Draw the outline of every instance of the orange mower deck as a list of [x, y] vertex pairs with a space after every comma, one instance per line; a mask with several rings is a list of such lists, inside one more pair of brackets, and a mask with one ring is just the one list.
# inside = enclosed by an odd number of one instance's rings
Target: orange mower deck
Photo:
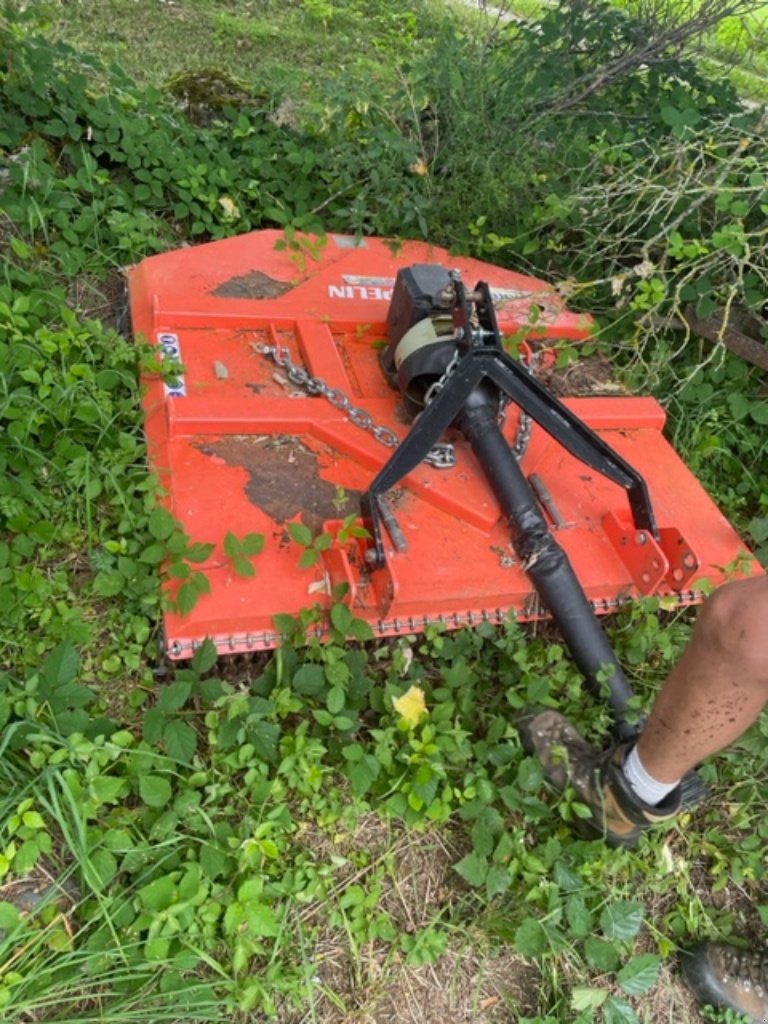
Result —
[[[165, 613], [166, 650], [170, 658], [186, 658], [208, 636], [222, 654], [274, 648], [282, 641], [273, 616], [317, 605], [325, 611], [341, 599], [380, 636], [421, 631], [432, 622], [454, 627], [508, 618], [533, 619], [542, 615], [532, 583], [514, 555], [508, 527], [482, 470], [462, 437], [454, 435], [455, 466], [444, 469], [421, 463], [388, 496], [408, 549], [396, 552], [387, 535], [385, 567], [371, 571], [365, 558], [367, 538], [337, 538], [341, 522], [359, 513], [360, 499], [391, 454], [361, 414], [403, 439], [411, 426], [400, 395], [389, 386], [378, 364], [396, 271], [417, 262], [458, 268], [467, 281], [487, 280], [493, 292], [499, 328], [524, 355], [530, 351], [526, 337], [545, 347], [547, 340], [587, 338], [589, 321], [569, 311], [546, 283], [420, 243], [329, 236], [324, 244], [297, 253], [275, 245], [284, 239], [278, 231], [265, 231], [148, 258], [128, 272], [133, 330], [184, 367], [175, 380], [146, 375], [144, 405], [151, 463], [167, 495], [167, 506], [193, 541], [215, 544], [209, 559], [193, 568], [206, 574], [210, 587], [187, 614]], [[663, 437], [664, 411], [654, 399], [646, 397], [568, 398], [565, 403], [645, 478], [659, 528], [659, 540], [634, 526], [624, 490], [577, 460], [535, 423], [520, 462], [594, 609], [600, 614], [640, 595], [657, 594], [683, 605], [697, 602], [738, 565], [740, 576], [760, 572], [736, 533]], [[223, 546], [226, 535], [263, 534], [263, 550], [250, 558], [255, 575], [240, 575]], [[291, 363], [335, 390], [331, 395], [310, 395], [261, 351], [276, 344], [287, 351]], [[305, 550], [287, 531], [289, 522], [306, 526], [320, 549], [314, 565], [299, 567]], [[519, 412], [511, 405], [503, 429], [512, 444], [519, 435]]]

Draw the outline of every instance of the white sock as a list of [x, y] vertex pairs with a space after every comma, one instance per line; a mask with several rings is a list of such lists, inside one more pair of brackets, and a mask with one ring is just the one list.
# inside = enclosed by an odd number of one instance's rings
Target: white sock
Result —
[[623, 772], [631, 788], [644, 803], [651, 805], [655, 805], [662, 801], [668, 794], [678, 786], [680, 780], [670, 783], [662, 782], [656, 779], [647, 772], [641, 761], [635, 744], [623, 763]]

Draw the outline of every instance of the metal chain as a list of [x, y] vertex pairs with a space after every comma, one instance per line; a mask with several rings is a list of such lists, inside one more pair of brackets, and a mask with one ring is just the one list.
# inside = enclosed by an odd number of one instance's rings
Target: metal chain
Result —
[[[517, 434], [510, 448], [519, 461], [527, 449], [532, 433], [533, 421], [529, 414], [520, 408]], [[534, 377], [541, 357], [540, 350], [532, 353], [530, 360], [526, 363], [521, 361], [521, 365]], [[503, 419], [509, 399], [505, 400], [503, 395], [500, 407], [500, 420]]]
[[[345, 413], [354, 425], [371, 433], [377, 442], [388, 448], [396, 448], [400, 442], [397, 434], [388, 426], [377, 424], [365, 409], [354, 405], [342, 390], [330, 387], [322, 378], [312, 376], [303, 368], [293, 363], [287, 348], [275, 345], [271, 346], [260, 342], [254, 342], [250, 345], [257, 353], [272, 360], [276, 365], [285, 370], [290, 381], [310, 394], [322, 396], [335, 408]], [[531, 417], [521, 409], [516, 437], [510, 448], [518, 460], [524, 455], [530, 441], [533, 423]], [[436, 468], [452, 468], [455, 464], [455, 453], [452, 443], [439, 442], [423, 460]], [[457, 353], [440, 378], [430, 388], [425, 397], [426, 404], [432, 400], [443, 387], [454, 370], [459, 358]], [[534, 352], [529, 362], [522, 364], [530, 374], [535, 375], [540, 359], [540, 352]], [[507, 396], [502, 396], [499, 412], [499, 421], [503, 421], [508, 401]]]
[[[377, 442], [388, 448], [396, 448], [400, 442], [397, 434], [390, 427], [376, 423], [373, 418], [364, 408], [354, 405], [347, 395], [340, 389], [331, 387], [321, 378], [312, 376], [302, 367], [296, 365], [291, 359], [287, 348], [275, 345], [271, 346], [256, 341], [250, 344], [257, 353], [272, 360], [277, 366], [285, 370], [290, 382], [303, 389], [309, 394], [322, 396], [335, 408], [343, 412], [355, 426], [371, 433]], [[452, 443], [437, 443], [423, 461], [437, 468], [450, 468], [455, 465], [455, 454]]]
[[444, 387], [460, 359], [459, 351], [457, 347], [453, 356], [440, 377], [432, 383], [426, 391], [423, 400], [426, 408], [430, 403]]

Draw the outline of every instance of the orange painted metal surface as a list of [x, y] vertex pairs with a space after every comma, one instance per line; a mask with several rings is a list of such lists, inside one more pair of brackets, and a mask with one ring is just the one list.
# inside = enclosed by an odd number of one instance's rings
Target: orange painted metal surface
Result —
[[[170, 658], [187, 658], [204, 638], [212, 637], [221, 653], [273, 648], [281, 642], [273, 617], [315, 605], [328, 610], [336, 584], [347, 584], [343, 600], [381, 636], [420, 630], [433, 621], [450, 626], [540, 616], [536, 595], [511, 546], [509, 532], [485, 477], [464, 440], [456, 435], [456, 465], [449, 470], [420, 465], [389, 496], [409, 549], [401, 554], [388, 545], [386, 567], [369, 573], [365, 561], [366, 539], [335, 541], [310, 568], [298, 567], [303, 549], [287, 534], [286, 523], [303, 522], [314, 534], [337, 533], [341, 520], [359, 510], [359, 498], [392, 452], [320, 395], [309, 396], [258, 350], [261, 345], [284, 345], [292, 361], [347, 395], [352, 403], [404, 438], [409, 427], [400, 396], [388, 387], [378, 363], [392, 285], [398, 268], [427, 261], [459, 269], [465, 282], [488, 281], [494, 291], [500, 329], [525, 350], [524, 337], [582, 340], [590, 328], [584, 317], [565, 310], [561, 299], [543, 282], [423, 244], [331, 236], [312, 256], [275, 248], [282, 234], [265, 231], [148, 258], [128, 272], [133, 331], [180, 361], [184, 371], [174, 382], [147, 375], [144, 405], [151, 464], [167, 494], [167, 504], [192, 539], [216, 545], [202, 569], [212, 585], [188, 614], [165, 613], [165, 634]], [[577, 461], [535, 424], [521, 466], [546, 486], [545, 511], [597, 613], [642, 594], [665, 594], [684, 604], [702, 599], [702, 579], [717, 585], [746, 548], [662, 435], [664, 412], [653, 398], [592, 397], [566, 400], [568, 405], [646, 478], [660, 530], [660, 541], [633, 527], [624, 490]], [[257, 531], [265, 536], [263, 551], [252, 559], [256, 576], [238, 576], [222, 547], [228, 531], [240, 536]], [[518, 427], [517, 410], [509, 408], [504, 433], [513, 441]], [[758, 573], [757, 562], [744, 558], [740, 574]]]

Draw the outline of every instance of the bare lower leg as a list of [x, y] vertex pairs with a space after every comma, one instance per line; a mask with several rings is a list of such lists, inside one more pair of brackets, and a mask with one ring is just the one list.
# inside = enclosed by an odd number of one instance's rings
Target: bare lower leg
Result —
[[762, 576], [724, 586], [708, 599], [700, 612], [691, 641], [664, 684], [636, 747], [647, 773], [660, 781], [675, 781], [706, 757], [724, 748], [744, 732], [757, 718], [768, 700], [768, 577]]

